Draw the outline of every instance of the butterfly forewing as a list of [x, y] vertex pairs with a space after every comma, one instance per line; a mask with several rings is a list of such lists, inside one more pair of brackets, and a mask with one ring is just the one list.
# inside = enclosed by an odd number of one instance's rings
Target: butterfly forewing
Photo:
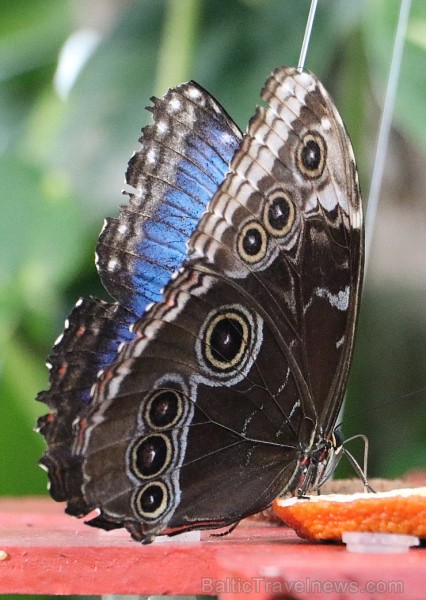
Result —
[[108, 219], [99, 239], [97, 247], [97, 265], [103, 284], [112, 297], [137, 315], [141, 315], [148, 304], [161, 299], [161, 290], [175, 270], [181, 265], [185, 256], [187, 239], [195, 228], [208, 201], [223, 178], [232, 157], [240, 143], [241, 133], [224, 110], [202, 87], [192, 81], [170, 90], [163, 99], [154, 99], [151, 109], [155, 122], [143, 128], [141, 140], [142, 148], [129, 161], [126, 180], [137, 192], [130, 194], [130, 202], [122, 208], [118, 219]]
[[[310, 74], [279, 68], [268, 78], [262, 96], [271, 105], [266, 109], [261, 107], [251, 122], [241, 148], [233, 160], [231, 172], [211, 203], [191, 241], [192, 255], [208, 257], [210, 267], [229, 276], [229, 280], [239, 284], [242, 279], [256, 310], [266, 310], [268, 319], [278, 327], [284, 353], [292, 363], [292, 371], [297, 381], [305, 415], [329, 432], [340, 407], [351, 357], [362, 274], [362, 210], [353, 153], [342, 122], [331, 100], [317, 79]], [[284, 368], [281, 374], [284, 382], [287, 373]]]

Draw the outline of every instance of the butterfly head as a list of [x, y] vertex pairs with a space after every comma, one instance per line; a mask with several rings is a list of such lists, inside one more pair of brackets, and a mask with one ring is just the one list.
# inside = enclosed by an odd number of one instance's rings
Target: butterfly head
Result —
[[311, 490], [319, 490], [324, 483], [332, 476], [342, 455], [343, 445], [343, 441], [341, 437], [337, 432], [333, 432], [328, 440], [322, 434], [318, 436], [313, 445], [311, 445], [302, 449], [302, 455], [299, 463], [298, 478], [296, 478], [297, 485], [295, 487], [298, 496], [303, 497]]

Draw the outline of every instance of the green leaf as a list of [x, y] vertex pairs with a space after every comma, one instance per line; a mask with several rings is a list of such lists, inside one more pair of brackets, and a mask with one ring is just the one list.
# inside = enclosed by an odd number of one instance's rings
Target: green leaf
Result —
[[[43, 176], [37, 169], [14, 156], [5, 156], [0, 159], [0, 178], [7, 201], [2, 207], [2, 218], [0, 222], [0, 296], [12, 281], [27, 299], [33, 297], [37, 301], [50, 299], [50, 289], [58, 281], [68, 282], [75, 273], [82, 248], [78, 242], [85, 231], [85, 223], [79, 208], [68, 194], [66, 182], [60, 178], [56, 179], [54, 173], [47, 173]], [[55, 248], [54, 255], [51, 248]]]

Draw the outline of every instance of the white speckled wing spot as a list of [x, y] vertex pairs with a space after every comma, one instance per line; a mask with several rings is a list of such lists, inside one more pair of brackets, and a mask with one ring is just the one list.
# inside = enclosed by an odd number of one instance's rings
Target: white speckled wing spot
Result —
[[156, 162], [157, 160], [158, 154], [156, 149], [152, 148], [147, 152], [146, 158], [147, 162], [152, 164]]
[[324, 131], [329, 132], [331, 129], [331, 122], [329, 118], [327, 117], [323, 117], [321, 121], [321, 126]]
[[181, 107], [181, 101], [177, 98], [172, 98], [170, 101], [170, 108], [174, 111], [178, 111]]
[[201, 96], [201, 94], [200, 90], [195, 87], [192, 87], [192, 86], [188, 88], [188, 96], [192, 99], [198, 100]]
[[345, 311], [348, 309], [350, 296], [350, 290], [348, 286], [343, 290], [339, 291], [338, 294], [332, 294], [329, 290], [322, 288], [315, 288], [314, 293], [319, 297], [327, 299], [331, 306], [336, 308], [341, 311]]
[[157, 128], [160, 134], [166, 134], [169, 132], [169, 128], [168, 124], [164, 121], [158, 121], [157, 126]]
[[117, 259], [113, 258], [111, 258], [108, 262], [108, 263], [107, 267], [108, 271], [112, 272], [116, 271], [119, 265], [119, 261]]

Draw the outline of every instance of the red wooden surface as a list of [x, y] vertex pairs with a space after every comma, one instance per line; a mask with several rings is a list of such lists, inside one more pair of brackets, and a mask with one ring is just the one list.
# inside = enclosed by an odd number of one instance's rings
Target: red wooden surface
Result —
[[426, 597], [426, 548], [412, 549], [405, 555], [358, 555], [347, 552], [344, 545], [309, 544], [298, 539], [293, 532], [285, 528], [238, 528], [227, 537], [215, 538], [204, 532], [202, 542], [178, 543], [172, 539], [164, 543], [142, 546], [130, 540], [128, 534], [122, 531], [104, 532], [93, 529], [63, 514], [61, 506], [48, 499], [0, 500], [0, 562], [0, 593], [73, 594], [213, 594], [231, 600], [249, 595], [257, 600], [264, 600], [278, 595], [288, 598], [390, 598], [422, 599]]

